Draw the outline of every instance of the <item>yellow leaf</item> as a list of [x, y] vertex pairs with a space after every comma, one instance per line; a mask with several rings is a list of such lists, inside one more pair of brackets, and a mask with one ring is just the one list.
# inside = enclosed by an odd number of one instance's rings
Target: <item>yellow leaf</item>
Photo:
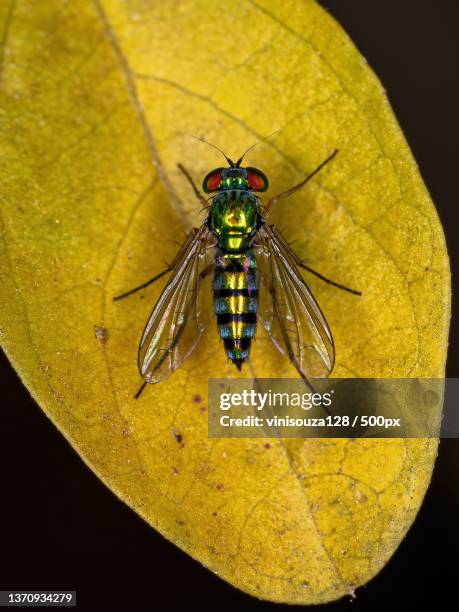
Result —
[[[236, 587], [265, 599], [304, 604], [333, 600], [371, 579], [386, 563], [414, 519], [430, 479], [436, 451], [435, 440], [274, 440], [267, 448], [262, 440], [214, 440], [207, 437], [206, 393], [208, 377], [233, 376], [214, 329], [181, 369], [165, 382], [147, 390], [137, 403], [132, 396], [140, 384], [135, 360], [139, 336], [161, 287], [156, 287], [114, 304], [111, 297], [156, 275], [174, 255], [182, 231], [202, 222], [199, 206], [176, 166], [180, 160], [197, 180], [222, 162], [216, 151], [189, 137], [189, 133], [203, 135], [235, 157], [261, 136], [280, 128], [279, 134], [250, 152], [250, 162], [269, 174], [272, 195], [295, 184], [337, 147], [341, 153], [304, 189], [278, 206], [275, 222], [285, 225], [298, 253], [326, 275], [365, 292], [360, 299], [308, 278], [334, 333], [337, 350], [336, 376], [387, 377], [443, 377], [449, 310], [449, 270], [443, 235], [438, 218], [379, 82], [339, 26], [313, 0], [232, 2], [152, 0], [46, 1], [20, 0], [1, 3], [0, 16], [3, 35], [1, 113], [1, 270], [0, 321], [3, 347], [33, 396], [90, 467], [123, 500], [165, 536]], [[259, 334], [252, 355], [256, 375], [296, 376], [293, 370]]]

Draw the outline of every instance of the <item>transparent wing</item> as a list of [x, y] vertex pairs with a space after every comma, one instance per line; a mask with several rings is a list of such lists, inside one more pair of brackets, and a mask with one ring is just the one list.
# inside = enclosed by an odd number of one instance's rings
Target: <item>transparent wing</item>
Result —
[[302, 277], [297, 270], [295, 263], [296, 256], [275, 226], [264, 224], [258, 232], [256, 248], [258, 268], [260, 277], [260, 294], [258, 318], [280, 352], [287, 355], [303, 378], [328, 376], [333, 369], [335, 353], [332, 335], [324, 316]]
[[199, 229], [194, 229], [188, 237], [174, 261], [171, 278], [161, 294], [145, 327], [140, 344], [138, 360], [140, 373], [147, 383], [156, 383], [165, 379], [177, 369], [195, 348], [208, 324], [212, 313], [210, 299], [211, 295], [209, 277], [213, 267], [214, 257], [213, 239], [207, 227], [203, 226]]

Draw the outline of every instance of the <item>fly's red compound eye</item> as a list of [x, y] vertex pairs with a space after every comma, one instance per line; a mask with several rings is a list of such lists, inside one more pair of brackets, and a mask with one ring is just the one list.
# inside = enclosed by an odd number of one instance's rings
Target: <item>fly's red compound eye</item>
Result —
[[246, 168], [247, 174], [247, 181], [248, 185], [251, 190], [263, 192], [268, 189], [268, 180], [264, 173], [255, 168], [249, 167]]
[[206, 193], [210, 193], [218, 190], [221, 179], [222, 168], [218, 168], [208, 173], [203, 182], [203, 191]]

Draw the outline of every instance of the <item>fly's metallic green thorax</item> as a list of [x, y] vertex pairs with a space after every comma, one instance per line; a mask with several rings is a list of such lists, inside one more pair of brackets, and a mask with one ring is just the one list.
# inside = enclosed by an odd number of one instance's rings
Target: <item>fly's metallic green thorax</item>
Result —
[[209, 225], [211, 230], [217, 238], [219, 248], [225, 253], [239, 253], [247, 251], [251, 247], [259, 222], [259, 200], [252, 192], [242, 189], [223, 189], [213, 197], [209, 219]]

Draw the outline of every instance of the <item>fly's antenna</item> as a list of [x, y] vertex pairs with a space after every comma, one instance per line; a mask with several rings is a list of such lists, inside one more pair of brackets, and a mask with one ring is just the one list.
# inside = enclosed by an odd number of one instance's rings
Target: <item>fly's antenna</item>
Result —
[[262, 142], [270, 138], [276, 134], [281, 130], [279, 129], [262, 138], [250, 146], [243, 154], [236, 163], [234, 167], [239, 167], [243, 160], [246, 154], [256, 146]]
[[191, 134], [191, 136], [199, 141], [207, 144], [212, 147], [218, 151], [223, 155], [230, 167], [235, 167], [235, 165], [233, 161], [217, 146], [210, 142], [204, 139], [204, 137], [194, 136], [196, 135]]

